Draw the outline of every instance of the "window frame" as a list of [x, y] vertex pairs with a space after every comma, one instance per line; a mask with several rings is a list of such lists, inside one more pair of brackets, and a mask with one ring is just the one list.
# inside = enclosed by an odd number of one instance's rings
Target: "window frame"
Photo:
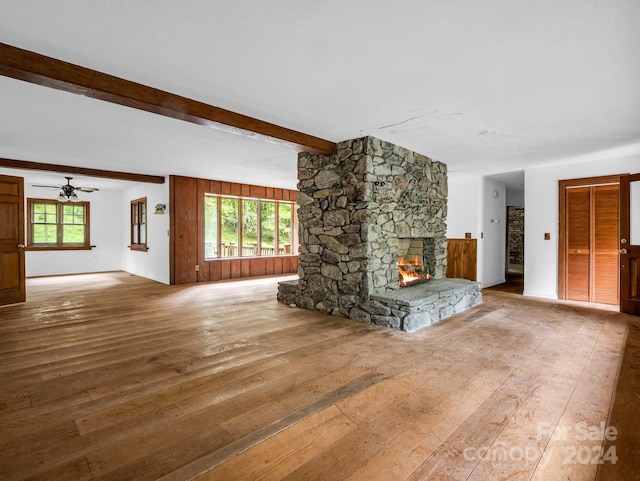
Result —
[[[130, 243], [129, 248], [134, 251], [148, 252], [147, 242], [148, 236], [148, 210], [147, 197], [135, 199], [130, 202]], [[142, 229], [141, 226], [144, 226], [144, 242], [140, 242]], [[138, 242], [134, 242], [134, 231], [137, 235]], [[135, 219], [138, 222], [134, 223], [134, 208], [136, 214]], [[141, 207], [144, 206], [144, 216], [142, 214]], [[144, 222], [139, 221], [144, 217]]]
[[[27, 213], [28, 217], [27, 226], [27, 245], [26, 250], [34, 251], [55, 250], [89, 250], [92, 248], [90, 240], [90, 202], [86, 201], [70, 202], [61, 202], [55, 199], [27, 198]], [[34, 215], [34, 204], [47, 204], [56, 206], [56, 243], [34, 243], [34, 226], [41, 223], [33, 223]], [[62, 238], [64, 225], [63, 220], [63, 209], [64, 205], [83, 206], [84, 211], [83, 215], [84, 223], [84, 241], [81, 243], [64, 243]]]
[[[225, 259], [254, 258], [293, 256], [297, 255], [297, 247], [293, 242], [295, 235], [294, 229], [296, 214], [296, 202], [287, 200], [264, 198], [237, 196], [221, 194], [205, 193], [204, 197], [215, 197], [217, 200], [217, 209], [216, 213], [217, 223], [217, 235], [215, 252], [217, 253], [216, 257], [204, 257], [204, 261], [212, 261]], [[238, 255], [227, 256], [221, 255], [225, 252], [222, 243], [222, 230], [221, 226], [222, 218], [223, 199], [233, 199], [238, 201]], [[243, 211], [244, 201], [257, 201], [257, 244], [256, 251], [252, 254], [245, 255], [242, 247], [244, 242], [243, 233]], [[271, 249], [275, 252], [267, 254], [263, 253], [262, 239], [262, 202], [274, 203], [274, 221], [275, 225], [274, 234], [274, 246], [265, 248], [265, 250]], [[291, 207], [291, 222], [289, 240], [281, 245], [279, 232], [280, 228], [280, 204], [289, 204]], [[202, 220], [203, 226], [206, 221], [206, 216], [203, 212]], [[206, 252], [205, 241], [203, 237], [203, 252]], [[288, 253], [284, 247], [284, 244], [289, 244]]]

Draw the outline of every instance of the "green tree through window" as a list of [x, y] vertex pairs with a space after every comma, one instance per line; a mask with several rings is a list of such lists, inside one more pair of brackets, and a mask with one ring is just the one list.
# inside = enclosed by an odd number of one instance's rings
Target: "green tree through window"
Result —
[[292, 212], [293, 214], [292, 204], [288, 203], [279, 203], [278, 206], [279, 210], [278, 223], [278, 235], [280, 247], [284, 252], [283, 253], [287, 254], [291, 253], [291, 243], [292, 219]]
[[47, 249], [83, 249], [90, 248], [89, 227], [89, 202], [62, 203], [56, 200], [40, 199], [34, 199], [28, 198], [27, 203], [29, 221], [27, 225], [27, 243], [30, 248]]
[[263, 255], [275, 255], [275, 244], [276, 240], [275, 231], [275, 202], [263, 201], [261, 203], [261, 250]]
[[204, 209], [205, 214], [204, 219], [204, 226], [205, 258], [214, 258], [218, 257], [218, 197], [210, 196], [205, 196]]
[[221, 198], [222, 240], [222, 257], [234, 257], [239, 255], [238, 249], [239, 243], [239, 220], [238, 199], [234, 198]]
[[62, 240], [63, 244], [80, 244], [84, 243], [85, 237], [85, 223], [84, 221], [85, 207], [71, 204], [64, 204], [62, 207]]
[[292, 202], [255, 199], [247, 199], [206, 194], [204, 201], [204, 243], [205, 259], [228, 257], [245, 257], [293, 254], [292, 246], [293, 206]]
[[259, 225], [257, 212], [258, 206], [258, 200], [242, 200], [242, 252], [242, 256], [250, 256], [258, 254], [257, 248], [259, 235], [258, 228]]

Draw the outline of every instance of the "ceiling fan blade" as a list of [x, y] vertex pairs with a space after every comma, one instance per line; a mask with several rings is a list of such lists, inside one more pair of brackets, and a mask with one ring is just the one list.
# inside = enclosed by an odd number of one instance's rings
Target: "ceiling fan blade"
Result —
[[63, 187], [59, 185], [58, 186], [46, 185], [40, 185], [32, 184], [32, 187], [50, 188], [53, 189], [60, 189]]
[[76, 187], [70, 184], [72, 177], [65, 177], [67, 180], [67, 185], [61, 185], [53, 186], [55, 185], [50, 185], [32, 184], [33, 187], [38, 187], [56, 189], [60, 189], [68, 198], [73, 192], [78, 191], [88, 193], [94, 192], [100, 190], [98, 188], [86, 187]]

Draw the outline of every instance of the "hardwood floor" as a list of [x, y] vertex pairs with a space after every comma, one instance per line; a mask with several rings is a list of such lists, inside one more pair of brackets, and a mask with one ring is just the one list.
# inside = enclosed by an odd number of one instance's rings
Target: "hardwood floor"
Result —
[[[277, 278], [170, 287], [120, 272], [28, 280], [27, 303], [0, 308], [0, 480], [17, 480], [305, 480], [552, 480], [638, 479], [638, 370], [640, 354], [636, 316], [485, 290], [483, 304], [443, 322], [410, 334], [278, 304], [275, 300]], [[617, 439], [584, 439], [602, 424], [618, 429]], [[617, 463], [590, 464], [602, 446], [617, 453]]]
[[506, 281], [505, 283], [496, 285], [485, 289], [485, 292], [489, 290], [494, 291], [506, 292], [516, 294], [523, 294], [524, 290], [524, 275], [521, 273], [508, 273], [505, 275]]

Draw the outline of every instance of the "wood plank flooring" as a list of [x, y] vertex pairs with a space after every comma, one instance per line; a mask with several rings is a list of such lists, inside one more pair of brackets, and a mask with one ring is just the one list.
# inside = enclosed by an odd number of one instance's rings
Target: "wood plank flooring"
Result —
[[[167, 286], [121, 272], [29, 279], [27, 303], [0, 308], [0, 480], [162, 480], [167, 481], [306, 480], [551, 480], [638, 479], [639, 426], [638, 415], [640, 339], [637, 317], [575, 304], [531, 299], [495, 290], [484, 290], [484, 304], [431, 327], [409, 334], [279, 304], [275, 301], [277, 278]], [[605, 439], [598, 430], [608, 424], [618, 429], [616, 439]], [[613, 453], [619, 458], [598, 464], [598, 453]]]

